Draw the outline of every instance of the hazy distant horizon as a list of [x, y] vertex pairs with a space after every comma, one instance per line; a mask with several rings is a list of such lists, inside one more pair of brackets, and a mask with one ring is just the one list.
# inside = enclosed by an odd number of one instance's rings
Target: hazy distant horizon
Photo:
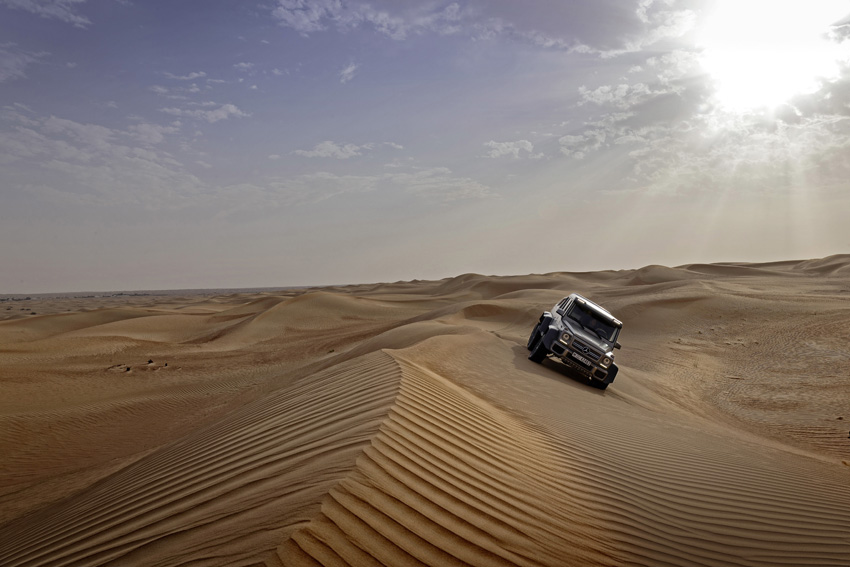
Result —
[[707, 262], [696, 261], [683, 263], [673, 266], [666, 266], [662, 264], [647, 264], [633, 267], [607, 268], [595, 270], [556, 270], [545, 272], [513, 273], [509, 274], [466, 272], [437, 277], [423, 278], [413, 277], [409, 278], [329, 283], [319, 283], [299, 285], [207, 287], [191, 288], [127, 289], [95, 289], [30, 292], [7, 292], [0, 289], [0, 302], [5, 298], [20, 298], [25, 296], [40, 297], [59, 297], [80, 298], [90, 294], [103, 297], [119, 294], [124, 295], [138, 294], [143, 295], [215, 294], [234, 293], [260, 293], [268, 291], [280, 291], [298, 289], [342, 287], [420, 281], [438, 281], [473, 274], [496, 277], [519, 277], [531, 275], [545, 275], [555, 273], [578, 273], [639, 270], [646, 267], [659, 265], [672, 268], [677, 268], [697, 264], [741, 264], [757, 266], [764, 264], [787, 263], [800, 262], [850, 254], [850, 252], [837, 252], [823, 257], [811, 258], [776, 259], [754, 262], [743, 260], [734, 260]]

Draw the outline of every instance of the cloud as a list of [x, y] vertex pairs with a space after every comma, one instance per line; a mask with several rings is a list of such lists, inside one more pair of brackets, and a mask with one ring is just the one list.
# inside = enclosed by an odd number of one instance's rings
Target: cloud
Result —
[[167, 87], [160, 85], [153, 85], [149, 87], [149, 90], [159, 95], [170, 99], [181, 100], [187, 100], [190, 95], [200, 93], [202, 90], [197, 83], [192, 83], [190, 84], [171, 87]]
[[339, 75], [340, 79], [340, 83], [344, 84], [350, 81], [355, 75], [358, 65], [354, 63], [350, 63], [350, 64], [340, 71]]
[[676, 2], [669, 0], [640, 0], [636, 13], [639, 20], [646, 25], [644, 32], [638, 40], [633, 40], [627, 44], [629, 50], [636, 51], [666, 38], [677, 38], [682, 36], [693, 28], [696, 22], [696, 13], [689, 9], [677, 9], [672, 7]]
[[241, 62], [233, 65], [236, 70], [242, 72], [246, 72], [250, 71], [255, 67], [255, 63], [245, 62]]
[[[369, 28], [394, 40], [403, 40], [412, 36], [430, 33], [440, 35], [464, 35], [474, 40], [487, 40], [503, 37], [540, 47], [609, 58], [636, 52], [663, 39], [680, 37], [694, 27], [697, 16], [693, 10], [678, 7], [674, 0], [641, 0], [636, 7], [628, 3], [611, 0], [576, 5], [572, 3], [549, 3], [545, 9], [531, 10], [511, 0], [469, 0], [463, 3], [394, 3], [351, 0], [277, 0], [270, 12], [281, 27], [291, 28], [304, 36], [333, 29], [342, 32], [360, 28]], [[382, 4], [390, 9], [376, 8], [374, 4]], [[585, 22], [596, 22], [592, 27]]]
[[[649, 57], [646, 61], [647, 70], [655, 73], [655, 77], [661, 82], [668, 85], [673, 81], [682, 77], [690, 73], [695, 75], [701, 72], [699, 58], [700, 54], [695, 51], [678, 49], [662, 55]], [[634, 72], [642, 71], [644, 69], [638, 68]]]
[[[405, 166], [372, 175], [348, 175], [321, 171], [303, 175], [247, 180], [233, 185], [220, 185], [198, 178], [169, 153], [158, 148], [180, 125], [142, 122], [123, 130], [51, 116], [37, 116], [25, 105], [7, 105], [0, 116], [0, 184], [38, 199], [41, 207], [52, 206], [64, 209], [70, 206], [126, 211], [128, 207], [179, 215], [195, 214], [218, 218], [239, 214], [257, 218], [283, 207], [313, 204], [342, 195], [356, 195], [373, 191], [404, 192], [416, 197], [441, 203], [465, 199], [487, 198], [493, 195], [488, 186], [469, 178], [455, 175], [448, 167], [420, 168]], [[195, 158], [191, 167], [208, 169], [212, 167], [208, 161]], [[268, 159], [281, 157], [273, 153]]]
[[211, 110], [193, 109], [189, 110], [171, 107], [172, 108], [161, 108], [160, 111], [175, 116], [182, 116], [200, 119], [213, 123], [232, 117], [243, 118], [251, 115], [244, 112], [235, 105], [228, 103]]
[[206, 73], [201, 71], [202, 72], [191, 72], [186, 75], [177, 75], [167, 72], [163, 73], [166, 77], [177, 80], [192, 80], [200, 78], [206, 77]]
[[571, 45], [559, 45], [573, 52], [594, 55], [604, 59], [608, 59], [642, 51], [647, 47], [668, 39], [680, 38], [693, 29], [697, 21], [697, 14], [693, 10], [677, 7], [677, 0], [640, 0], [634, 10], [626, 11], [630, 3], [600, 2], [589, 10], [598, 12], [593, 18], [574, 18], [578, 22], [597, 21], [601, 17], [611, 25], [598, 24], [575, 30], [576, 35], [584, 39]]
[[319, 143], [311, 150], [296, 150], [292, 153], [305, 157], [316, 158], [326, 158], [347, 159], [358, 156], [363, 155], [364, 152], [373, 150], [380, 146], [384, 146], [399, 150], [403, 149], [403, 146], [394, 142], [389, 142], [377, 143], [371, 142], [360, 145], [352, 144], [341, 144], [331, 141], [324, 141]]
[[440, 9], [433, 9], [417, 7], [408, 10], [403, 14], [392, 14], [388, 11], [375, 8], [372, 4], [364, 2], [344, 2], [340, 0], [278, 0], [271, 13], [281, 26], [290, 28], [304, 35], [327, 30], [332, 27], [342, 31], [368, 26], [392, 39], [399, 40], [406, 39], [410, 33], [421, 33], [428, 31], [445, 35], [461, 32], [462, 10], [456, 2]]
[[[101, 206], [140, 205], [148, 209], [155, 209], [186, 206], [188, 198], [197, 193], [203, 184], [187, 171], [170, 154], [154, 149], [158, 136], [174, 127], [149, 124], [137, 124], [126, 130], [114, 129], [95, 124], [83, 123], [55, 116], [34, 116], [9, 109], [0, 123], [0, 154], [7, 164], [0, 173], [0, 184], [27, 191], [48, 203], [62, 207], [73, 203]], [[26, 185], [20, 185], [19, 179], [26, 179]]]
[[850, 165], [846, 158], [850, 149], [850, 118], [817, 117], [805, 119], [798, 125], [773, 125], [745, 116], [731, 117], [721, 129], [715, 128], [712, 135], [695, 138], [689, 130], [693, 123], [675, 128], [653, 130], [628, 154], [633, 161], [633, 183], [655, 193], [671, 193], [732, 190], [763, 193], [785, 193], [806, 188], [819, 187], [823, 190], [841, 190], [850, 176]]
[[544, 9], [528, 9], [512, 0], [468, 0], [462, 3], [407, 3], [355, 0], [278, 0], [271, 6], [271, 14], [280, 26], [292, 29], [305, 36], [329, 30], [344, 32], [356, 29], [371, 29], [394, 40], [401, 40], [426, 34], [449, 35], [464, 35], [473, 40], [489, 40], [500, 37], [539, 47], [595, 56], [606, 59], [637, 52], [662, 40], [679, 38], [693, 29], [697, 20], [697, 13], [675, 0], [641, 0], [636, 4], [611, 0], [583, 3], [548, 3]]
[[84, 148], [93, 148], [98, 150], [102, 150], [112, 145], [116, 135], [112, 129], [95, 124], [85, 124], [66, 119], [59, 118], [54, 115], [42, 121], [42, 131], [47, 134], [63, 135], [77, 143]]
[[486, 157], [495, 158], [506, 156], [511, 156], [519, 159], [521, 150], [527, 155], [531, 155], [533, 151], [533, 144], [529, 141], [524, 139], [512, 142], [498, 142], [491, 140], [483, 145], [491, 149], [486, 155]]
[[666, 94], [669, 90], [664, 90], [652, 91], [645, 83], [636, 83], [634, 84], [620, 84], [615, 86], [607, 85], [601, 86], [596, 89], [591, 90], [584, 86], [579, 87], [578, 91], [581, 96], [581, 100], [580, 105], [590, 102], [599, 105], [611, 105], [625, 109], [640, 103], [651, 97], [661, 94]]
[[76, 27], [83, 28], [91, 24], [91, 20], [75, 12], [76, 5], [85, 3], [86, 0], [0, 0], [0, 4], [5, 5], [10, 8], [23, 10], [48, 19], [57, 19], [64, 22], [73, 24]]
[[144, 122], [137, 124], [131, 125], [128, 129], [141, 144], [148, 145], [160, 144], [165, 139], [165, 135], [179, 131], [179, 127], [174, 125], [166, 126]]
[[361, 155], [364, 150], [370, 150], [374, 148], [374, 144], [371, 143], [362, 145], [348, 144], [340, 145], [332, 141], [323, 141], [318, 144], [311, 150], [295, 150], [294, 153], [301, 156], [313, 158], [315, 157], [326, 158], [347, 159]]
[[[747, 114], [725, 113], [705, 105], [705, 92], [697, 88], [673, 98], [661, 96], [645, 100], [638, 109], [609, 113], [585, 122], [584, 127], [558, 138], [561, 154], [577, 160], [605, 155], [607, 160], [624, 168], [621, 188], [637, 188], [654, 193], [671, 193], [732, 190], [751, 192], [780, 192], [809, 187], [841, 187], [850, 176], [850, 141], [850, 80], [829, 82], [819, 93], [799, 96], [788, 106], [769, 115], [756, 112]], [[678, 111], [670, 112], [670, 107], [679, 107]]]
[[829, 37], [834, 41], [840, 43], [844, 41], [850, 40], [850, 15], [849, 15], [833, 25], [829, 33]]
[[277, 19], [282, 26], [291, 28], [303, 34], [325, 30], [327, 21], [336, 19], [342, 10], [343, 6], [341, 0], [278, 0], [277, 5], [272, 11], [272, 15]]
[[15, 43], [4, 43], [0, 45], [0, 83], [11, 80], [25, 77], [25, 69], [30, 65], [37, 62], [49, 53], [43, 52], [32, 52], [20, 49]]

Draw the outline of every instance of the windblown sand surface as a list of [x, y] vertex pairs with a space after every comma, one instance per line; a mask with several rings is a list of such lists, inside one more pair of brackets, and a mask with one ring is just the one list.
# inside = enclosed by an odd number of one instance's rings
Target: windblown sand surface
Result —
[[[445, 280], [274, 292], [77, 299], [40, 299], [0, 306], [0, 412], [0, 566], [124, 565], [528, 566], [604, 565], [850, 565], [850, 255], [808, 261], [647, 267], [638, 270], [497, 277], [469, 274]], [[528, 362], [525, 341], [539, 314], [573, 290], [598, 301], [624, 322], [617, 380], [604, 392], [590, 387], [555, 361]]]

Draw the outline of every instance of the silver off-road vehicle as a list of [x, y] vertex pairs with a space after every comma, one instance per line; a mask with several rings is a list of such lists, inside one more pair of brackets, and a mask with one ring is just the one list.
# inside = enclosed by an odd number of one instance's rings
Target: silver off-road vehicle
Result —
[[619, 369], [613, 361], [614, 357], [613, 350], [621, 348], [618, 338], [622, 325], [611, 313], [595, 303], [577, 294], [571, 294], [554, 306], [552, 311], [543, 313], [531, 333], [527, 345], [530, 352], [529, 359], [538, 363], [551, 354], [589, 380], [592, 385], [600, 389], [604, 389], [613, 382]]

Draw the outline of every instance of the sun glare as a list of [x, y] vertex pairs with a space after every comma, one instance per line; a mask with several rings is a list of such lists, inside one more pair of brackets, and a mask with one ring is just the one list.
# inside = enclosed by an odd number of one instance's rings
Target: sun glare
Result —
[[846, 0], [716, 0], [697, 40], [703, 49], [702, 65], [715, 81], [717, 98], [722, 105], [731, 110], [740, 110], [776, 106], [796, 94], [812, 92], [817, 88], [819, 78], [834, 78], [838, 71], [838, 60], [848, 61], [848, 41], [841, 45], [826, 38], [831, 26], [844, 17], [850, 7]]

